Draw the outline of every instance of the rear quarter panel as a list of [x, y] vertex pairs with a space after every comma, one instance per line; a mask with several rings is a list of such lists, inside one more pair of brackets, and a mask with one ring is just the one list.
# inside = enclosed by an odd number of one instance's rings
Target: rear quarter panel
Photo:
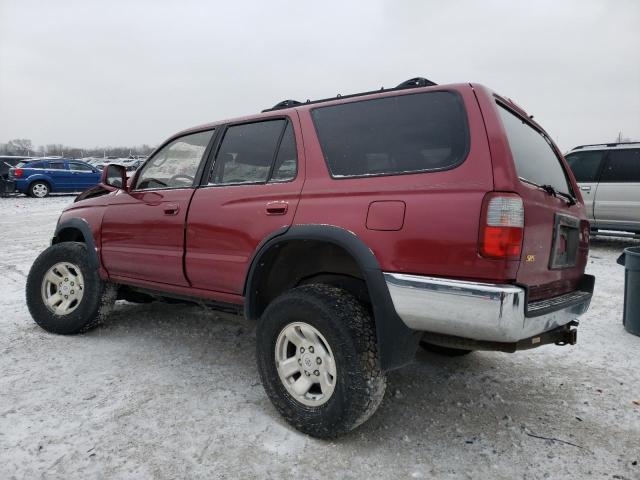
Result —
[[[471, 86], [464, 85], [425, 88], [424, 91], [453, 90], [461, 94], [466, 108], [470, 133], [470, 149], [466, 160], [459, 166], [447, 171], [374, 177], [333, 179], [327, 168], [310, 113], [312, 107], [300, 109], [307, 159], [307, 176], [295, 220], [295, 224], [331, 224], [351, 231], [367, 244], [373, 252], [384, 271], [461, 278], [502, 281], [508, 278], [515, 278], [518, 262], [486, 259], [478, 255], [478, 235], [481, 206], [484, 195], [493, 188], [490, 153], [482, 116]], [[366, 225], [367, 212], [371, 203], [377, 201], [405, 202], [406, 206], [404, 221], [400, 230], [382, 231], [368, 229]], [[416, 94], [421, 89], [412, 89], [408, 94]]]

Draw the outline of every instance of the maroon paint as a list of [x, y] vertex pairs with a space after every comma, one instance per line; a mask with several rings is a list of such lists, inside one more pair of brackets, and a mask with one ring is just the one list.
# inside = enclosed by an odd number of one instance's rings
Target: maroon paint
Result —
[[[384, 271], [502, 282], [517, 282], [534, 286], [553, 282], [564, 283], [567, 289], [583, 274], [588, 248], [587, 240], [583, 241], [577, 267], [561, 270], [549, 270], [547, 265], [551, 247], [554, 212], [566, 212], [586, 222], [584, 207], [574, 177], [568, 174], [579, 204], [570, 207], [564, 202], [518, 180], [505, 134], [498, 116], [494, 93], [479, 85], [457, 84], [375, 94], [371, 97], [411, 94], [421, 91], [458, 91], [464, 100], [471, 134], [469, 155], [461, 165], [448, 171], [362, 178], [334, 179], [329, 175], [310, 115], [315, 105], [303, 105], [293, 109], [246, 117], [236, 122], [288, 115], [294, 126], [298, 156], [298, 176], [293, 182], [268, 185], [221, 186], [137, 193], [118, 192], [77, 203], [60, 218], [82, 217], [91, 224], [104, 267], [112, 280], [227, 302], [242, 303], [242, 288], [252, 257], [261, 241], [274, 232], [291, 224], [331, 224], [353, 232], [372, 250]], [[489, 191], [515, 192], [523, 198], [525, 207], [525, 229], [521, 260], [495, 260], [481, 257], [477, 251], [482, 198]], [[176, 215], [164, 214], [168, 205], [179, 205]], [[402, 223], [396, 201], [405, 203]], [[322, 105], [351, 101], [337, 99]], [[534, 255], [535, 262], [526, 262], [527, 255]], [[175, 135], [172, 139], [195, 130], [191, 129]]]

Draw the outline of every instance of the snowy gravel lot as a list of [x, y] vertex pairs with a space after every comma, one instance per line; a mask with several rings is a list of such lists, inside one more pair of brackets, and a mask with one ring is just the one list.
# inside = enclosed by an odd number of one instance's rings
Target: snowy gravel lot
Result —
[[596, 291], [590, 311], [582, 318], [578, 345], [571, 347], [548, 346], [514, 354], [478, 352], [462, 358], [447, 359], [420, 351], [414, 364], [390, 373], [385, 403], [367, 424], [337, 441], [327, 442], [309, 438], [288, 427], [272, 407], [262, 389], [255, 366], [253, 326], [245, 320], [188, 306], [119, 304], [108, 323], [87, 334], [67, 338], [46, 333], [32, 322], [24, 302], [25, 278], [33, 259], [47, 246], [60, 210], [74, 199], [66, 195], [39, 200], [24, 198], [0, 199], [0, 479], [21, 478], [293, 478], [478, 478], [482, 479], [593, 478], [640, 479], [640, 339], [625, 332], [621, 324], [624, 269], [614, 262], [624, 247], [640, 242], [620, 239], [594, 240], [588, 270], [597, 276]]

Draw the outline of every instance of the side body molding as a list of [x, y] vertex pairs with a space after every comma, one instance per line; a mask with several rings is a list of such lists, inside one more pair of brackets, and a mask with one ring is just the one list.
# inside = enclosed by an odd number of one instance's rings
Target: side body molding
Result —
[[321, 241], [335, 244], [349, 253], [358, 265], [366, 282], [375, 320], [379, 356], [382, 370], [389, 370], [398, 368], [412, 361], [418, 345], [420, 334], [408, 328], [396, 313], [388, 288], [379, 264], [373, 252], [353, 232], [331, 225], [314, 225], [294, 225], [287, 229], [279, 230], [263, 241], [256, 251], [250, 265], [246, 279], [244, 293], [245, 299], [244, 310], [246, 318], [255, 320], [259, 317], [258, 304], [258, 292], [255, 286], [259, 284], [259, 279], [266, 274], [268, 256], [290, 241]]

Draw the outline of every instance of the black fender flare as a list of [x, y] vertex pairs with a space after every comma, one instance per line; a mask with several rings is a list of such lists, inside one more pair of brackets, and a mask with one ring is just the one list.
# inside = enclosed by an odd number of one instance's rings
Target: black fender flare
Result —
[[54, 236], [51, 242], [52, 245], [59, 242], [58, 236], [61, 231], [68, 228], [79, 230], [82, 234], [86, 243], [89, 256], [89, 264], [95, 268], [99, 268], [100, 264], [97, 252], [96, 246], [91, 227], [87, 221], [81, 218], [72, 218], [70, 219], [58, 224], [55, 231]]
[[380, 363], [383, 370], [398, 368], [411, 362], [415, 355], [420, 337], [419, 333], [408, 328], [400, 318], [395, 309], [379, 263], [371, 249], [358, 237], [352, 232], [336, 226], [311, 224], [313, 225], [296, 225], [278, 230], [263, 240], [256, 250], [249, 267], [244, 290], [244, 312], [246, 318], [255, 320], [259, 317], [257, 301], [257, 291], [254, 286], [263, 274], [265, 267], [264, 259], [268, 253], [292, 240], [311, 240], [332, 243], [341, 247], [350, 254], [357, 264], [364, 276], [372, 306], [375, 322]]

